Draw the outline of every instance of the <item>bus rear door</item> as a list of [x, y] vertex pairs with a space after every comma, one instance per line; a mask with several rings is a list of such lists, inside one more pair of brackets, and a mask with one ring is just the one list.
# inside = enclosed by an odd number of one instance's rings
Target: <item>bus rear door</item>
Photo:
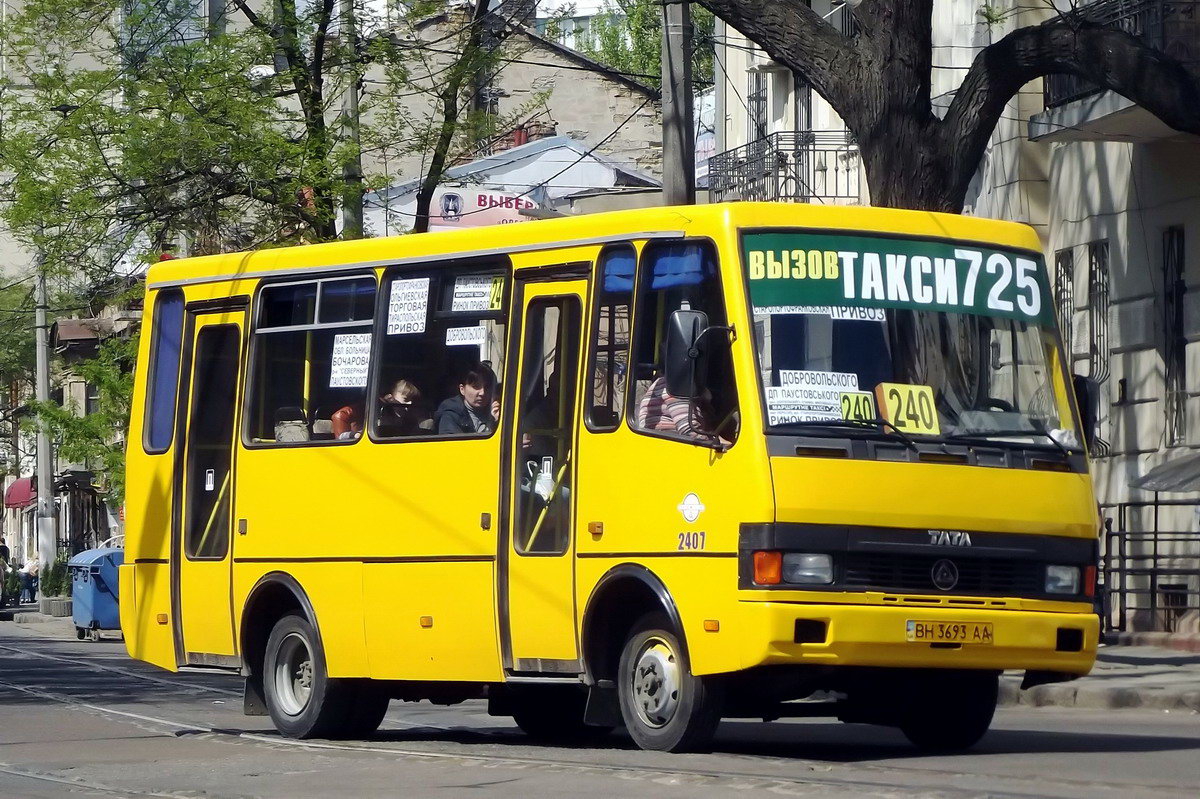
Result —
[[236, 663], [231, 602], [231, 525], [234, 483], [234, 446], [245, 311], [192, 314], [190, 390], [184, 395], [180, 417], [186, 419], [182, 464], [181, 500], [174, 524], [173, 553], [176, 605], [177, 654], [184, 665], [230, 665]]
[[523, 283], [517, 295], [521, 315], [519, 365], [515, 382], [506, 393], [516, 411], [514, 427], [511, 432], [508, 484], [508, 540], [503, 549], [501, 617], [506, 621], [506, 666], [517, 672], [578, 672], [573, 582], [574, 578], [574, 486], [579, 465], [575, 462], [577, 402], [581, 337], [586, 280]]

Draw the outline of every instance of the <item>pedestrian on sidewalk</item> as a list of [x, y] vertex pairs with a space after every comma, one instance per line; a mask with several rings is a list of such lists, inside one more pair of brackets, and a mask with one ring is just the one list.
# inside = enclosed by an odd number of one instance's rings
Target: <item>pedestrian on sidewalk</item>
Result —
[[34, 553], [24, 564], [19, 571], [22, 589], [21, 602], [27, 601], [31, 603], [36, 600], [37, 583], [40, 567], [40, 559], [38, 554]]
[[11, 557], [9, 547], [0, 541], [0, 608], [3, 608], [8, 602], [7, 587], [9, 574], [14, 571], [11, 565]]

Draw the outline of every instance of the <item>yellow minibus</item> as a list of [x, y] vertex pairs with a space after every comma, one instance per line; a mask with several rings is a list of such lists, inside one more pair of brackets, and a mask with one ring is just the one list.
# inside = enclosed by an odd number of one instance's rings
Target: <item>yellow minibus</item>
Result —
[[992, 220], [888, 209], [745, 203], [627, 211], [467, 230], [163, 261], [150, 267], [128, 450], [126, 562], [121, 571], [122, 624], [130, 655], [170, 670], [233, 670], [245, 678], [245, 712], [269, 715], [282, 734], [298, 738], [364, 736], [377, 729], [392, 699], [448, 704], [479, 698], [535, 738], [586, 740], [622, 725], [640, 748], [679, 751], [704, 747], [721, 718], [827, 717], [899, 727], [916, 746], [944, 750], [972, 746], [991, 724], [1002, 669], [1023, 670], [1026, 685], [1069, 679], [1091, 669], [1099, 630], [1093, 606], [1098, 522], [1085, 449], [1094, 393], [1066, 370], [1038, 238], [1030, 227]]

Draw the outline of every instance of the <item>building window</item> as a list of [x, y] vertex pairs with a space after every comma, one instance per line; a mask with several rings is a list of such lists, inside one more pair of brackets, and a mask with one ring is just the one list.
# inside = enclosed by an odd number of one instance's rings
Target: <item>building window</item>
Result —
[[633, 337], [635, 391], [631, 393], [628, 412], [629, 423], [635, 430], [694, 443], [716, 444], [720, 439], [731, 443], [737, 436], [737, 401], [729, 346], [722, 341], [719, 333], [709, 334], [701, 348], [708, 356], [701, 359], [703, 371], [698, 375], [704, 394], [694, 400], [681, 400], [666, 392], [662, 346], [673, 311], [687, 308], [706, 312], [710, 326], [724, 326], [726, 319], [715, 250], [708, 242], [671, 242], [648, 245], [642, 255]]
[[1073, 341], [1072, 335], [1073, 331], [1072, 325], [1074, 309], [1074, 252], [1072, 248], [1067, 248], [1058, 251], [1055, 256], [1055, 284], [1054, 293], [1056, 314], [1069, 368], [1071, 364]]
[[794, 120], [794, 131], [810, 131], [813, 127], [812, 118], [812, 86], [798, 74], [793, 73], [793, 98], [795, 115]]
[[768, 81], [766, 72], [755, 70], [748, 73], [748, 83], [747, 102], [748, 120], [747, 141], [751, 142], [764, 138], [768, 135]]
[[1186, 439], [1186, 345], [1183, 301], [1186, 288], [1184, 277], [1184, 230], [1182, 226], [1172, 226], [1164, 229], [1163, 240], [1164, 305], [1164, 355], [1166, 402], [1167, 442], [1169, 446], [1183, 444]]
[[627, 382], [633, 289], [636, 260], [634, 248], [630, 245], [618, 245], [606, 249], [601, 255], [598, 269], [599, 277], [593, 326], [590, 370], [591, 378], [591, 392], [587, 415], [589, 428], [595, 432], [613, 431], [620, 425], [622, 405]]
[[[1088, 315], [1090, 336], [1089, 353], [1089, 375], [1098, 385], [1106, 382], [1110, 376], [1109, 357], [1109, 316], [1110, 306], [1109, 283], [1109, 247], [1107, 239], [1088, 243], [1089, 274], [1088, 287]], [[1093, 454], [1098, 457], [1107, 456], [1111, 450], [1110, 444], [1097, 434], [1093, 447]]]
[[383, 288], [386, 319], [382, 319], [371, 425], [372, 437], [379, 439], [408, 439], [434, 436], [489, 437], [498, 427], [500, 389], [503, 377], [507, 290], [507, 262], [490, 261], [428, 271], [392, 270]]
[[171, 445], [175, 424], [184, 313], [184, 297], [180, 290], [160, 291], [155, 301], [152, 320], [153, 329], [150, 356], [150, 368], [147, 379], [148, 399], [146, 406], [144, 448], [151, 454], [165, 452]]
[[374, 276], [357, 276], [268, 286], [261, 291], [254, 338], [247, 417], [247, 441], [252, 444], [281, 444], [358, 439], [363, 428], [376, 288]]

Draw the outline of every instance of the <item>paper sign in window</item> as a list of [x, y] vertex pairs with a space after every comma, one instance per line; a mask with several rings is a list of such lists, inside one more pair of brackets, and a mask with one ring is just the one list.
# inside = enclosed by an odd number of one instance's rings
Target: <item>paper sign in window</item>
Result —
[[329, 385], [332, 388], [363, 388], [367, 386], [371, 346], [371, 333], [354, 333], [352, 334], [339, 334], [334, 336]]
[[430, 281], [429, 277], [396, 280], [392, 282], [389, 297], [387, 328], [387, 335], [423, 333], [426, 327]]

